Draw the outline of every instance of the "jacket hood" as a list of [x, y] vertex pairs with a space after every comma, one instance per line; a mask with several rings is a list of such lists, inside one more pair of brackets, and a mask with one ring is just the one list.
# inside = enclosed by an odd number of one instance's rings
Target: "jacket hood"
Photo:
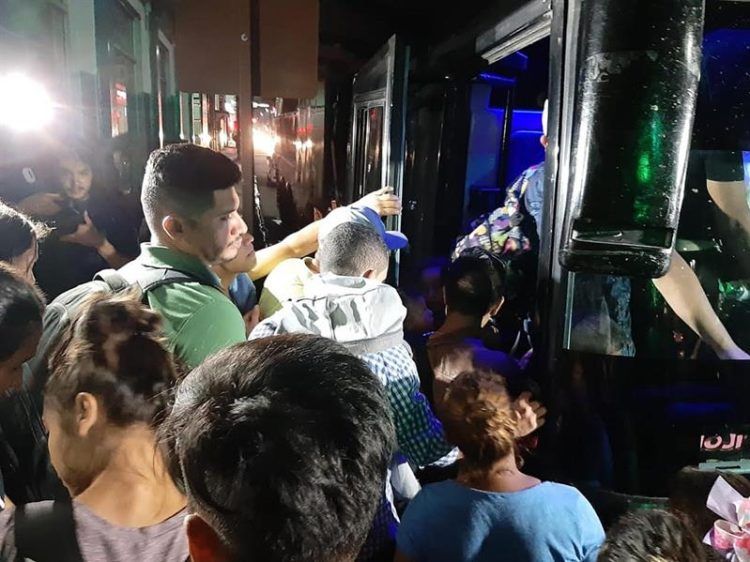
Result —
[[403, 339], [403, 327], [406, 311], [396, 290], [388, 285], [358, 277], [345, 277], [328, 273], [315, 276], [305, 284], [303, 298], [285, 304], [284, 308], [269, 319], [276, 324], [276, 333], [310, 333], [331, 339], [343, 345], [355, 354], [378, 352], [401, 343]]

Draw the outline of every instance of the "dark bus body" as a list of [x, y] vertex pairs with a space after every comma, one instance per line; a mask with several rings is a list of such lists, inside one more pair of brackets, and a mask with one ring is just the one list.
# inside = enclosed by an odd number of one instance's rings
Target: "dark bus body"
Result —
[[[535, 378], [554, 414], [530, 463], [544, 475], [570, 481], [589, 491], [601, 509], [617, 512], [629, 503], [648, 505], [663, 503], [672, 477], [684, 466], [748, 471], [746, 446], [750, 417], [748, 408], [750, 361], [722, 360], [674, 314], [640, 266], [613, 271], [627, 286], [627, 295], [605, 295], [611, 309], [598, 317], [599, 326], [580, 323], [580, 296], [590, 288], [593, 273], [603, 274], [600, 265], [579, 264], [575, 273], [560, 265], [566, 239], [565, 220], [570, 190], [577, 89], [581, 82], [581, 2], [530, 1], [491, 24], [426, 49], [399, 47], [397, 37], [355, 78], [347, 196], [354, 198], [370, 189], [366, 154], [373, 141], [367, 134], [374, 117], [383, 129], [382, 156], [373, 185], [394, 184], [402, 193], [405, 211], [400, 225], [411, 241], [409, 251], [400, 253], [400, 270], [412, 277], [430, 257], [449, 255], [458, 236], [468, 231], [470, 221], [502, 205], [506, 187], [527, 167], [545, 161], [544, 227], [536, 247]], [[750, 96], [746, 87], [750, 69], [750, 6], [743, 2], [707, 1], [704, 19], [692, 29], [702, 41], [701, 70], [694, 69], [697, 106], [690, 116], [686, 171], [672, 189], [676, 210], [685, 198], [674, 240], [667, 240], [665, 256], [675, 247], [695, 271], [714, 310], [740, 348], [750, 349], [750, 304], [743, 292], [750, 274], [745, 267], [749, 235], [706, 194], [705, 180], [694, 179], [699, 154], [732, 154], [743, 163], [748, 143]], [[595, 340], [615, 336], [604, 324], [616, 324], [617, 307], [625, 308], [631, 352]], [[549, 99], [549, 144], [546, 153], [538, 141], [542, 134], [541, 113], [545, 99]], [[664, 144], [678, 145], [677, 132], [661, 134]], [[362, 129], [361, 107], [370, 111], [369, 129]], [[690, 32], [677, 13], [672, 27]], [[687, 232], [706, 232], [699, 241]], [[653, 185], [669, 197], [667, 185]], [[357, 89], [360, 80], [374, 87]], [[600, 189], [614, 179], [603, 177]]]

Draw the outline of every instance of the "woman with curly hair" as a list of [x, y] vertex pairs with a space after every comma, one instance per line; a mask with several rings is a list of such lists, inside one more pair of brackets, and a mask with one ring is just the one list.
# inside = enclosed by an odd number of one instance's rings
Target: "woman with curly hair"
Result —
[[512, 562], [595, 561], [605, 535], [600, 522], [589, 502], [575, 488], [551, 482], [543, 482], [521, 471], [516, 449], [517, 416], [503, 378], [493, 372], [463, 372], [449, 384], [445, 396], [445, 409], [443, 420], [446, 437], [459, 448], [463, 455], [457, 479], [425, 486], [407, 508], [398, 532], [396, 562], [446, 562], [507, 560]]

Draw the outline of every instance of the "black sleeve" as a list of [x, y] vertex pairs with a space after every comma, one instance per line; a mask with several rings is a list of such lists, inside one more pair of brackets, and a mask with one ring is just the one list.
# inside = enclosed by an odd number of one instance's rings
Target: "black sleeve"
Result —
[[89, 208], [89, 214], [96, 227], [103, 231], [109, 241], [121, 255], [134, 258], [140, 253], [139, 238], [139, 232], [141, 224], [142, 214], [140, 206], [136, 206], [126, 199], [114, 193], [109, 201], [98, 200]]
[[0, 169], [0, 201], [10, 205], [14, 205], [26, 198], [37, 193], [42, 193], [46, 191], [45, 187], [42, 183], [38, 181], [36, 173], [32, 168], [15, 168], [11, 169]]
[[716, 151], [708, 151], [705, 158], [706, 179], [711, 181], [722, 182], [729, 182], [744, 181], [744, 164], [742, 152]]

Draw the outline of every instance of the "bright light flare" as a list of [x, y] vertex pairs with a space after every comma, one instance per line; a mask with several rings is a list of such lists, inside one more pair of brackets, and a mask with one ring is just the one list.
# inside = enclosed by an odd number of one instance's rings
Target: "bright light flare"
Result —
[[304, 141], [298, 140], [300, 139], [295, 140], [293, 144], [298, 151], [304, 149], [309, 150], [313, 148], [314, 144], [312, 140], [308, 138], [308, 139]]
[[263, 153], [269, 155], [273, 155], [279, 140], [277, 136], [269, 133], [261, 129], [253, 129], [253, 138], [254, 148], [256, 152]]
[[201, 145], [207, 147], [209, 146], [212, 139], [212, 136], [206, 132], [204, 132], [199, 135], [200, 142], [201, 140]]
[[21, 73], [11, 73], [0, 77], [0, 126], [4, 126], [18, 132], [28, 132], [40, 129], [49, 124], [53, 116], [53, 102], [42, 84]]

